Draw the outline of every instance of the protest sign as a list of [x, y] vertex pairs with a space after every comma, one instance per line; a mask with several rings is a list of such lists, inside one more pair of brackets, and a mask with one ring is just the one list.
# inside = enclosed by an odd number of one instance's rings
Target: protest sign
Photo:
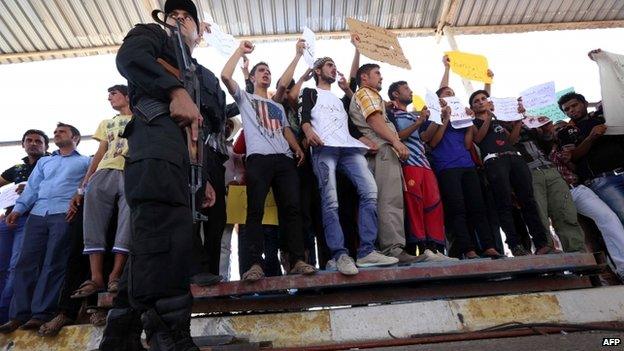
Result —
[[11, 206], [15, 206], [16, 200], [20, 197], [16, 190], [19, 184], [10, 184], [4, 187], [0, 193], [0, 209], [4, 209]]
[[454, 97], [447, 97], [443, 98], [451, 109], [451, 113], [450, 122], [453, 128], [460, 129], [468, 127], [473, 125], [472, 117], [467, 114], [465, 106], [464, 107], [458, 97], [452, 96]]
[[525, 90], [520, 94], [522, 98], [523, 105], [527, 110], [545, 107], [549, 105], [556, 104], [555, 86], [553, 81], [541, 84], [532, 87]]
[[500, 98], [490, 97], [491, 100], [494, 106], [494, 113], [497, 119], [503, 121], [515, 121], [520, 120], [524, 118], [522, 114], [518, 113], [518, 103], [517, 99], [512, 97], [508, 98]]
[[602, 100], [602, 104], [605, 120], [605, 124], [608, 128], [605, 134], [610, 135], [615, 135], [624, 134], [624, 105], [624, 55], [620, 55], [604, 51], [600, 51], [591, 55], [598, 65], [599, 69]]
[[207, 45], [214, 47], [220, 54], [226, 57], [230, 57], [239, 46], [238, 42], [233, 36], [222, 31], [218, 24], [214, 23], [210, 23], [210, 32], [206, 32], [203, 37]]
[[316, 41], [315, 34], [308, 27], [304, 27], [302, 37], [306, 43], [306, 47], [304, 51], [303, 57], [305, 61], [309, 68], [313, 68], [315, 60], [315, 47]]
[[487, 83], [492, 83], [492, 78], [487, 75], [488, 65], [487, 59], [485, 56], [472, 54], [458, 51], [450, 51], [445, 53], [448, 57], [450, 61], [450, 67], [452, 71], [462, 77], [472, 80], [481, 81]]
[[430, 112], [429, 120], [439, 125], [443, 124], [442, 123], [441, 118], [441, 108], [438, 96], [434, 93], [427, 89], [425, 97], [425, 101], [426, 105]]
[[523, 122], [527, 127], [531, 129], [538, 128], [552, 121], [548, 117], [540, 116], [529, 116], [525, 118], [524, 117]]
[[355, 45], [362, 54], [374, 60], [385, 62], [392, 65], [407, 69], [411, 69], [410, 63], [405, 56], [395, 33], [387, 29], [375, 26], [349, 17], [346, 21], [349, 27], [350, 33], [357, 35], [358, 40], [355, 40]]
[[[227, 224], [246, 224], [247, 206], [247, 201], [246, 186], [240, 185], [230, 185], [228, 191], [226, 208], [227, 218]], [[278, 225], [278, 215], [275, 201], [272, 190], [270, 190], [265, 201], [264, 215], [262, 223], [268, 225]]]
[[420, 111], [425, 105], [426, 104], [424, 100], [418, 95], [414, 94], [412, 97], [412, 106], [415, 111]]

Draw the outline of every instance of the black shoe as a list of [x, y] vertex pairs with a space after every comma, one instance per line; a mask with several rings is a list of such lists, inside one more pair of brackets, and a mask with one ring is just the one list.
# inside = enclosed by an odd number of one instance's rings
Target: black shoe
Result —
[[141, 342], [141, 335], [143, 328], [138, 313], [134, 310], [130, 308], [113, 308], [108, 312], [107, 321], [98, 350], [103, 351], [145, 351]]
[[141, 319], [145, 329], [150, 350], [167, 351], [199, 351], [199, 348], [194, 344], [190, 334], [190, 319], [192, 303], [192, 298], [189, 294], [175, 297], [161, 299], [157, 301], [154, 308], [149, 310], [142, 314]]
[[517, 257], [518, 256], [523, 256], [532, 255], [532, 253], [524, 248], [524, 246], [520, 245], [518, 245], [512, 248], [511, 247], [511, 251], [513, 255], [513, 256]]
[[190, 279], [190, 283], [193, 284], [200, 286], [208, 286], [213, 285], [218, 283], [223, 279], [222, 276], [213, 274], [208, 272], [203, 272], [205, 273], [200, 273], [193, 275]]

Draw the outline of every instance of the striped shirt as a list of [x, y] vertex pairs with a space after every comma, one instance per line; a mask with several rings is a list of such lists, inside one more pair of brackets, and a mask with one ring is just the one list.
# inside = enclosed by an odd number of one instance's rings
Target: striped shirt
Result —
[[[407, 139], [403, 141], [410, 151], [409, 157], [405, 162], [406, 165], [420, 167], [428, 169], [432, 169], [425, 154], [425, 147], [419, 135], [419, 129], [416, 129]], [[394, 116], [394, 122], [398, 131], [405, 129], [417, 121], [418, 116], [414, 113], [398, 109], [391, 109]]]

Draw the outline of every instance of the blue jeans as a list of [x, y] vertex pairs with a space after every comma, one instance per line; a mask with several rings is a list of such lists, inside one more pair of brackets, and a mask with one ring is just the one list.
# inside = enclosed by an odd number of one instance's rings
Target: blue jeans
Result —
[[8, 311], [13, 292], [14, 270], [22, 247], [24, 227], [27, 216], [20, 217], [15, 226], [8, 226], [4, 220], [0, 221], [0, 324], [5, 323], [8, 319]]
[[344, 235], [339, 221], [338, 208], [338, 200], [336, 186], [336, 171], [340, 171], [348, 177], [357, 189], [359, 200], [359, 212], [358, 225], [360, 241], [357, 256], [359, 258], [366, 256], [374, 250], [374, 245], [377, 238], [377, 186], [361, 149], [352, 148], [327, 147], [322, 146], [312, 149], [312, 160], [313, 168], [318, 180], [321, 197], [322, 215], [325, 235], [328, 246], [334, 259], [343, 254], [349, 254], [344, 244]]
[[612, 211], [616, 213], [621, 222], [624, 224], [624, 174], [613, 175], [595, 178], [588, 182], [588, 186], [598, 195], [600, 199], [610, 207]]
[[68, 225], [64, 213], [43, 216], [39, 216], [31, 214], [26, 221], [24, 231], [22, 250], [15, 267], [14, 292], [9, 311], [10, 320], [25, 321], [31, 318], [48, 321], [55, 315], [61, 288], [64, 278], [70, 247], [70, 237], [67, 229]]

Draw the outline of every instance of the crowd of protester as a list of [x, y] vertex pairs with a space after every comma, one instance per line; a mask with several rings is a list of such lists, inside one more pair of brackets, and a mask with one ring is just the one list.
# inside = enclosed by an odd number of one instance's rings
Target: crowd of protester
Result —
[[[229, 278], [232, 233], [238, 231], [240, 279], [251, 282], [283, 273], [310, 275], [320, 268], [355, 276], [361, 268], [417, 264], [421, 262], [505, 258], [508, 250], [514, 256], [537, 255], [588, 251], [585, 232], [577, 217], [591, 218], [602, 235], [615, 272], [624, 278], [624, 135], [608, 135], [600, 105], [592, 113], [584, 96], [575, 92], [562, 95], [557, 104], [569, 119], [530, 129], [521, 122], [498, 121], [490, 96], [491, 85], [471, 93], [466, 110], [473, 118], [473, 126], [458, 129], [453, 127], [444, 97], [455, 96], [448, 84], [449, 58], [443, 59], [445, 69], [440, 88], [441, 123], [429, 121], [430, 111], [425, 105], [419, 112], [410, 107], [413, 92], [405, 80], [388, 84], [386, 99], [380, 66], [372, 63], [361, 64], [357, 47], [348, 77], [339, 72], [332, 57], [321, 57], [296, 82], [292, 77], [306, 46], [303, 40], [297, 42], [294, 58], [271, 91], [272, 75], [268, 62], [257, 62], [250, 70], [248, 57], [255, 49], [251, 42], [243, 41], [222, 70], [221, 79], [236, 102], [228, 107], [223, 126], [209, 129], [204, 166], [208, 173], [205, 194], [209, 194], [208, 221], [193, 228], [195, 269], [187, 273], [194, 284], [207, 285]], [[49, 154], [49, 138], [43, 130], [27, 130], [21, 143], [27, 155], [21, 163], [2, 172], [0, 185], [19, 184], [16, 206], [7, 209], [0, 224], [0, 332], [9, 333], [18, 328], [36, 330], [42, 335], [55, 336], [64, 325], [75, 323], [84, 298], [92, 306], [97, 292], [117, 293], [128, 255], [132, 254], [130, 213], [124, 188], [124, 168], [129, 147], [122, 134], [133, 115], [126, 85], [116, 85], [108, 89], [108, 101], [117, 114], [101, 122], [92, 137], [100, 143], [92, 158], [77, 153], [80, 133], [73, 125], [58, 123], [52, 140], [59, 149]], [[229, 185], [246, 185], [247, 203], [246, 223], [226, 224], [226, 191]], [[275, 197], [280, 225], [262, 224], [265, 202], [270, 189]], [[244, 86], [231, 78], [241, 57], [245, 76]], [[90, 320], [98, 326], [105, 322], [102, 311], [94, 310]], [[344, 93], [341, 98], [330, 90], [335, 82]], [[501, 229], [505, 234], [507, 251], [501, 240]], [[526, 113], [519, 99], [519, 112]]]

